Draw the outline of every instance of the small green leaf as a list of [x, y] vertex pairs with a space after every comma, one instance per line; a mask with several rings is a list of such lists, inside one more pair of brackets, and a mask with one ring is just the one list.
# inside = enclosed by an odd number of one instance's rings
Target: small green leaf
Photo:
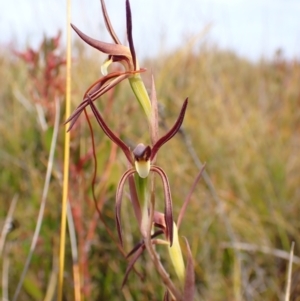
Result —
[[38, 301], [43, 299], [43, 293], [39, 287], [36, 284], [34, 280], [29, 278], [29, 276], [27, 276], [24, 280], [23, 285], [25, 290], [33, 299]]

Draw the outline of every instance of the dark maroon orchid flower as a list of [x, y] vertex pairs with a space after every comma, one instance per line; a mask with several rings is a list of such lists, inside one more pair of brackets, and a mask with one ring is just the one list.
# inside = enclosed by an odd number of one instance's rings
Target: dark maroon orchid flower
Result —
[[166, 233], [171, 245], [173, 241], [173, 226], [172, 203], [170, 187], [168, 179], [164, 171], [158, 166], [152, 164], [153, 159], [156, 157], [158, 150], [178, 132], [182, 124], [187, 106], [188, 102], [188, 99], [185, 100], [181, 109], [178, 119], [168, 133], [167, 133], [156, 142], [153, 147], [142, 145], [144, 144], [138, 144], [136, 148], [132, 151], [130, 149], [107, 125], [91, 99], [88, 97], [88, 101], [94, 115], [98, 123], [106, 135], [122, 149], [129, 163], [132, 167], [130, 168], [124, 173], [119, 182], [116, 195], [116, 217], [117, 227], [120, 241], [122, 244], [121, 223], [120, 211], [124, 187], [126, 180], [136, 173], [142, 178], [146, 178], [149, 174], [150, 171], [158, 174], [162, 181], [164, 189], [165, 211]]
[[108, 43], [94, 39], [88, 36], [79, 30], [75, 25], [71, 24], [72, 27], [79, 36], [88, 44], [98, 50], [108, 55], [108, 61], [115, 62], [119, 62], [124, 65], [126, 70], [137, 70], [137, 63], [132, 34], [132, 20], [131, 13], [130, 4], [128, 0], [126, 0], [126, 17], [127, 37], [129, 48], [123, 45], [122, 45], [113, 28], [110, 21], [106, 8], [104, 0], [101, 0], [102, 11], [106, 27], [114, 43]]
[[[150, 110], [150, 102], [144, 94], [145, 89], [138, 74], [145, 71], [145, 69], [139, 69], [136, 57], [132, 35], [132, 21], [129, 0], [126, 0], [127, 39], [128, 39], [129, 48], [121, 44], [111, 24], [105, 5], [104, 0], [101, 0], [101, 5], [106, 27], [114, 43], [108, 43], [91, 38], [79, 30], [75, 25], [71, 24], [72, 27], [82, 40], [94, 48], [108, 55], [107, 61], [103, 64], [101, 69], [104, 76], [93, 83], [89, 89], [85, 93], [82, 102], [67, 120], [66, 123], [72, 120], [68, 130], [72, 128], [78, 118], [87, 105], [90, 99], [94, 101], [121, 82], [122, 81], [128, 78], [140, 104], [148, 117]], [[107, 75], [107, 66], [114, 62], [120, 63], [124, 66], [125, 71], [112, 72]]]

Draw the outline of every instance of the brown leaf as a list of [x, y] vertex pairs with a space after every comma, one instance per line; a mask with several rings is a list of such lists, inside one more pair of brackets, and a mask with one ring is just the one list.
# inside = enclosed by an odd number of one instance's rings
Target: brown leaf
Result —
[[193, 301], [195, 292], [195, 277], [193, 260], [191, 250], [188, 242], [186, 238], [185, 237], [185, 241], [187, 246], [187, 256], [188, 254], [186, 269], [186, 276], [184, 286], [184, 295], [183, 300], [188, 301]]

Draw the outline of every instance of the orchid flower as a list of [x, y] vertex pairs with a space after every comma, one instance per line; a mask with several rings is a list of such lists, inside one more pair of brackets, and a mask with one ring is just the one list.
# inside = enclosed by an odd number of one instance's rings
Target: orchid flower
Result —
[[[132, 18], [129, 0], [126, 0], [126, 21], [128, 46], [122, 45], [113, 28], [109, 19], [104, 0], [100, 0], [104, 19], [106, 27], [114, 43], [108, 43], [91, 38], [82, 32], [73, 23], [71, 26], [81, 39], [94, 48], [108, 55], [107, 59], [101, 67], [102, 77], [93, 83], [84, 94], [82, 102], [67, 120], [66, 123], [70, 123], [68, 131], [73, 127], [82, 112], [89, 106], [102, 130], [111, 140], [121, 148], [127, 160], [129, 167], [122, 176], [118, 184], [116, 194], [115, 215], [119, 240], [122, 245], [121, 216], [121, 208], [124, 187], [127, 179], [129, 183], [130, 198], [143, 238], [126, 257], [131, 257], [124, 278], [123, 285], [124, 285], [132, 268], [145, 249], [152, 255], [152, 244], [160, 244], [167, 245], [171, 260], [180, 281], [184, 286], [182, 300], [191, 301], [193, 297], [194, 275], [191, 253], [187, 242], [188, 255], [186, 269], [184, 263], [178, 236], [178, 229], [190, 198], [190, 195], [184, 203], [178, 218], [177, 225], [173, 220], [172, 199], [170, 185], [166, 174], [163, 169], [155, 164], [156, 157], [160, 148], [178, 132], [183, 122], [188, 102], [186, 98], [174, 125], [165, 135], [158, 139], [158, 112], [156, 94], [153, 77], [152, 81], [151, 102], [140, 75], [145, 69], [139, 67], [135, 51], [132, 34]], [[129, 80], [132, 89], [147, 118], [149, 126], [151, 141], [151, 146], [139, 143], [133, 150], [110, 129], [93, 102], [125, 79]], [[154, 177], [151, 181], [151, 203], [149, 199], [147, 181], [150, 172], [157, 174], [160, 178], [163, 185], [165, 208], [164, 213], [156, 212], [155, 207]], [[169, 300], [173, 296], [179, 295], [171, 282], [164, 281], [168, 290], [165, 295], [165, 300]], [[107, 67], [114, 62], [120, 63], [125, 70], [108, 73]], [[167, 273], [159, 272], [164, 280], [169, 277]], [[163, 233], [165, 239], [156, 238]], [[153, 227], [159, 228], [152, 234]], [[143, 203], [143, 211], [141, 211], [140, 203]], [[160, 272], [160, 267], [155, 265]]]
[[[78, 107], [67, 120], [66, 123], [72, 120], [69, 129], [70, 130], [82, 112], [88, 104], [89, 100], [95, 101], [97, 99], [109, 90], [125, 79], [128, 78], [132, 88], [149, 121], [151, 117], [151, 103], [148, 95], [139, 73], [144, 72], [146, 69], [140, 69], [136, 57], [132, 34], [132, 20], [129, 0], [126, 0], [126, 10], [127, 38], [129, 47], [122, 45], [111, 24], [105, 5], [104, 0], [101, 0], [102, 11], [106, 27], [114, 42], [115, 43], [108, 43], [91, 38], [79, 30], [75, 25], [71, 24], [72, 27], [82, 40], [96, 49], [108, 55], [108, 58], [102, 66], [101, 70], [104, 76], [91, 85], [91, 87], [85, 92], [82, 103]], [[118, 71], [107, 74], [107, 67], [114, 62], [122, 63], [126, 71]]]
[[145, 178], [149, 176], [150, 171], [158, 174], [162, 181], [164, 190], [166, 234], [171, 246], [173, 242], [173, 226], [172, 201], [170, 187], [168, 179], [163, 169], [158, 166], [152, 164], [153, 161], [159, 149], [178, 132], [183, 122], [188, 102], [188, 98], [184, 102], [177, 120], [170, 130], [154, 144], [152, 148], [141, 143], [137, 145], [133, 151], [118, 137], [113, 132], [108, 126], [94, 104], [91, 98], [87, 99], [94, 115], [98, 123], [106, 135], [121, 148], [131, 166], [123, 175], [120, 180], [117, 188], [116, 199], [116, 216], [117, 228], [120, 241], [122, 243], [121, 223], [120, 212], [124, 186], [127, 179], [136, 173], [138, 174], [140, 178]]

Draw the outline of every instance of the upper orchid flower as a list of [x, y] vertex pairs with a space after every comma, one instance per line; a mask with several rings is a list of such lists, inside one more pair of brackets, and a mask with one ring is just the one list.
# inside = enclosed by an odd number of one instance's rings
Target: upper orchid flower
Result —
[[[83, 101], [73, 113], [66, 122], [72, 121], [70, 125], [69, 130], [72, 128], [77, 119], [88, 104], [88, 99], [94, 101], [126, 78], [128, 78], [131, 86], [136, 96], [149, 121], [151, 117], [151, 103], [148, 95], [139, 73], [144, 72], [146, 69], [140, 69], [136, 57], [132, 35], [132, 21], [129, 0], [126, 0], [126, 11], [127, 33], [127, 38], [129, 47], [122, 45], [115, 32], [108, 16], [104, 0], [101, 0], [101, 5], [106, 27], [110, 34], [114, 42], [115, 43], [110, 43], [99, 41], [88, 36], [79, 30], [75, 25], [71, 24], [72, 27], [82, 40], [91, 46], [108, 55], [108, 59], [102, 66], [101, 70], [104, 76], [91, 85], [91, 87], [85, 92]], [[124, 67], [126, 71], [118, 71], [107, 74], [107, 67], [113, 62], [120, 62]]]
[[[71, 24], [72, 27], [81, 38], [87, 43], [91, 46], [108, 55], [108, 62], [118, 62], [122, 63], [127, 71], [137, 70], [138, 69], [132, 35], [132, 25], [130, 5], [128, 0], [126, 2], [126, 10], [127, 32], [127, 37], [129, 45], [129, 48], [123, 45], [122, 45], [113, 28], [110, 21], [105, 5], [104, 0], [101, 0], [102, 11], [106, 27], [108, 31], [114, 42], [115, 43], [108, 43], [94, 39], [86, 35], [78, 29], [75, 25]], [[108, 63], [104, 63], [104, 67], [106, 67]]]
[[188, 102], [188, 99], [185, 100], [181, 109], [178, 119], [170, 130], [154, 144], [152, 148], [150, 146], [146, 146], [141, 143], [132, 151], [130, 149], [120, 138], [115, 135], [105, 122], [100, 113], [95, 106], [92, 100], [90, 98], [88, 101], [97, 121], [104, 132], [108, 137], [122, 149], [129, 163], [132, 167], [130, 168], [124, 173], [119, 182], [116, 195], [116, 219], [119, 237], [121, 242], [122, 242], [120, 215], [120, 211], [124, 185], [126, 180], [132, 176], [136, 171], [141, 178], [146, 178], [150, 171], [157, 173], [162, 179], [164, 189], [165, 211], [166, 235], [172, 246], [173, 238], [173, 226], [172, 203], [170, 187], [168, 179], [164, 171], [158, 166], [152, 164], [153, 160], [154, 160], [159, 149], [179, 131], [183, 121]]

